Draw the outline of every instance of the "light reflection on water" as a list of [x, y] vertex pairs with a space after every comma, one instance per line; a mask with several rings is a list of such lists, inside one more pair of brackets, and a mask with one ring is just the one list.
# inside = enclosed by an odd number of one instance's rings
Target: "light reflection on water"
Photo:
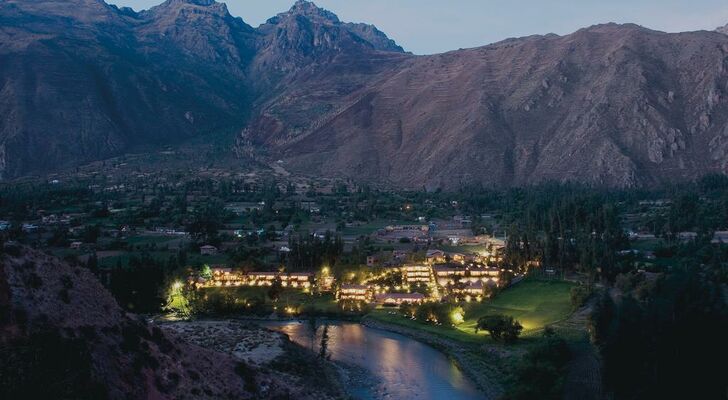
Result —
[[[369, 371], [378, 381], [376, 387], [364, 386], [351, 387], [350, 393], [360, 399], [427, 399], [467, 400], [483, 398], [470, 380], [462, 374], [455, 364], [440, 352], [415, 340], [396, 334], [370, 328], [354, 323], [338, 323], [329, 325], [329, 341], [328, 348], [333, 360], [357, 365]], [[312, 347], [312, 334], [308, 323], [292, 322], [274, 322], [264, 324], [268, 327], [279, 330], [289, 335], [292, 340], [308, 348], [313, 348], [318, 351], [322, 329], [320, 325]]]

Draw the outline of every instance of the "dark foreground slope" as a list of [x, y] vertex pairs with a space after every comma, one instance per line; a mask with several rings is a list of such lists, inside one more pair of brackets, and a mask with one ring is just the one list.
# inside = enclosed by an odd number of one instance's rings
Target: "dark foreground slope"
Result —
[[82, 268], [69, 266], [41, 253], [22, 248], [6, 247], [0, 259], [0, 397], [8, 399], [32, 398], [77, 399], [185, 399], [200, 398], [221, 399], [297, 398], [329, 398], [327, 394], [317, 393], [318, 388], [301, 388], [282, 380], [270, 370], [256, 368], [234, 359], [230, 355], [216, 352], [190, 344], [133, 315], [125, 313], [91, 273]]

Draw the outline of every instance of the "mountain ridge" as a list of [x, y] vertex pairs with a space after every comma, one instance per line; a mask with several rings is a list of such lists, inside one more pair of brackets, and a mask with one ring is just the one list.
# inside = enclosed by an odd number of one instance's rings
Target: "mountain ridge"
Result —
[[[553, 180], [622, 187], [660, 184], [728, 170], [726, 57], [728, 38], [711, 32], [663, 33], [632, 24], [600, 24], [561, 36], [550, 34], [511, 39], [485, 46], [426, 56], [411, 55], [373, 26], [340, 21], [336, 15], [303, 0], [256, 28], [229, 14], [226, 5], [210, 0], [171, 0], [139, 13], [110, 6], [99, 0], [73, 0], [80, 11], [70, 16], [68, 5], [55, 0], [9, 1], [0, 6], [0, 62], [0, 110], [7, 116], [0, 124], [0, 179], [52, 171], [142, 148], [170, 146], [219, 134], [235, 138], [227, 156], [266, 163], [279, 159], [292, 172], [311, 175], [335, 176], [407, 187], [455, 188], [462, 185], [523, 185]], [[75, 29], [67, 22], [77, 14], [87, 28]]]

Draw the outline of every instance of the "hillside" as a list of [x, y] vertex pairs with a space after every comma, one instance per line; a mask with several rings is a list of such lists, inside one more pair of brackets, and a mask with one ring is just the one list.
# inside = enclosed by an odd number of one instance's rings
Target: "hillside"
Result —
[[275, 102], [253, 125], [252, 131], [290, 170], [388, 182], [405, 187], [456, 187], [463, 184], [522, 185], [551, 180], [573, 180], [592, 184], [623, 187], [690, 179], [710, 172], [726, 172], [726, 139], [728, 124], [726, 109], [728, 37], [710, 32], [666, 34], [631, 25], [603, 25], [584, 29], [567, 36], [540, 36], [511, 40], [484, 47], [425, 57], [413, 57], [378, 74], [352, 94], [318, 101], [319, 107], [333, 111], [306, 118], [312, 123], [302, 127], [297, 111], [319, 93], [330, 93], [337, 85], [323, 83], [315, 93], [307, 85], [304, 97], [297, 86], [288, 90], [285, 107]]
[[256, 29], [229, 14], [224, 4], [209, 0], [170, 0], [142, 13], [107, 5], [101, 0], [10, 0], [0, 3], [0, 111], [5, 116], [0, 123], [0, 179], [52, 171], [131, 152], [153, 151], [186, 143], [224, 143], [219, 157], [266, 163], [281, 160], [283, 169], [307, 175], [343, 177], [409, 188], [456, 188], [463, 185], [526, 185], [550, 180], [571, 181], [614, 187], [641, 186], [688, 180], [710, 173], [725, 173], [728, 166], [728, 37], [717, 32], [663, 33], [632, 25], [596, 25], [565, 36], [549, 35], [512, 39], [486, 46], [429, 56], [410, 55], [374, 26], [340, 21], [336, 15], [302, 0]]
[[6, 245], [0, 256], [0, 396], [4, 398], [64, 398], [113, 399], [142, 398], [152, 399], [223, 398], [247, 399], [280, 398], [324, 399], [333, 398], [318, 388], [303, 388], [290, 375], [248, 364], [229, 355], [191, 344], [134, 315], [125, 313], [91, 273], [83, 268], [70, 266], [42, 253], [13, 245]]

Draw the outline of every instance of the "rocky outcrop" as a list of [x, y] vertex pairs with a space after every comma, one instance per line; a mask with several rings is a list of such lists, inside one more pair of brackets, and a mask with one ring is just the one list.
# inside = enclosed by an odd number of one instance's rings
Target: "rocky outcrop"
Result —
[[726, 25], [722, 27], [719, 27], [715, 30], [720, 33], [728, 34], [728, 24], [726, 24]]

